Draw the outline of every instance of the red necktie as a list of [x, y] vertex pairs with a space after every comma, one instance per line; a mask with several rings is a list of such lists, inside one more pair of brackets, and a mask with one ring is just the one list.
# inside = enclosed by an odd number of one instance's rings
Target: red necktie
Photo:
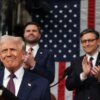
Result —
[[9, 76], [10, 78], [7, 85], [7, 89], [14, 94], [15, 94], [15, 87], [13, 79], [17, 76], [14, 75], [14, 73], [11, 73]]
[[[89, 62], [90, 62], [91, 70], [93, 67], [93, 57], [90, 57]], [[93, 76], [91, 72], [90, 70], [90, 76]]]
[[93, 57], [90, 57], [90, 62], [91, 68], [93, 68], [93, 64], [92, 61], [93, 61]]
[[32, 54], [33, 48], [31, 46], [29, 49], [29, 53]]

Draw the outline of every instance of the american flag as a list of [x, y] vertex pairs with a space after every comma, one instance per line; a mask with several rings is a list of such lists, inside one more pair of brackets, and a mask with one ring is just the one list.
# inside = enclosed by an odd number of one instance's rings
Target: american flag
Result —
[[[100, 12], [100, 0], [46, 0], [45, 5], [39, 9], [37, 9], [33, 10], [32, 15], [32, 17], [33, 21], [38, 22], [42, 27], [42, 37], [40, 41], [40, 46], [41, 46], [50, 50], [51, 51], [53, 51], [55, 60], [55, 70], [56, 68], [55, 76], [55, 80], [53, 84], [54, 84], [60, 80], [62, 76], [64, 71], [70, 64], [72, 60], [80, 55], [80, 50], [82, 55], [83, 53], [81, 46], [78, 45], [80, 44], [79, 37], [80, 31], [81, 31], [86, 28], [93, 28], [97, 30], [98, 31], [100, 31], [100, 18], [99, 20]], [[68, 91], [65, 87], [65, 79], [63, 79], [59, 84], [51, 88], [52, 98], [52, 100], [73, 100], [73, 95], [74, 95], [73, 91]]]
[[40, 41], [40, 45], [45, 48], [47, 48], [54, 52], [54, 57], [56, 61], [70, 61], [78, 56], [79, 48], [79, 39], [80, 25], [79, 27], [80, 19], [79, 21], [80, 13], [80, 0], [71, 0], [73, 1], [67, 0], [53, 0], [48, 3], [49, 5], [49, 9], [48, 7], [45, 14], [44, 12], [46, 11], [42, 9], [41, 8], [39, 13], [38, 11], [36, 14], [33, 14], [33, 20], [38, 21], [42, 27], [43, 30], [41, 31], [43, 32], [42, 37]]

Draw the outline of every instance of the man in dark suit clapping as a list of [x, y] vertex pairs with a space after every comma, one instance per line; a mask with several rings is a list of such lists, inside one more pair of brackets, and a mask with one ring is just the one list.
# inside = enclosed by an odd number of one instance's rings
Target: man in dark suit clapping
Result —
[[66, 81], [66, 85], [67, 89], [71, 90], [75, 90], [75, 96], [74, 100], [100, 100], [100, 60], [99, 43], [99, 37], [100, 37], [98, 32], [95, 30], [91, 29], [87, 29], [85, 30], [80, 34], [80, 38], [83, 49], [84, 50], [86, 54], [85, 55], [80, 57], [74, 61], [72, 63], [70, 67], [72, 67], [72, 73], [67, 77]]
[[[24, 68], [28, 69], [32, 72], [44, 77], [48, 80], [49, 80], [49, 83], [52, 83], [54, 79], [55, 71], [55, 66], [54, 62], [53, 53], [48, 50], [43, 48], [44, 47], [40, 47], [39, 42], [42, 32], [41, 34], [41, 29], [39, 24], [34, 22], [31, 22], [27, 23], [24, 27], [24, 31], [23, 33], [24, 39], [26, 43], [26, 48], [27, 54], [26, 58], [24, 62], [25, 66]], [[30, 47], [32, 51], [31, 53], [30, 51]]]

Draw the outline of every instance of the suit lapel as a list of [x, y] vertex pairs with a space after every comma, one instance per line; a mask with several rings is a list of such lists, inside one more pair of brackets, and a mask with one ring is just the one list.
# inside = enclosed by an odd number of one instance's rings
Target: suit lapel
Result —
[[99, 53], [97, 58], [96, 65], [96, 66], [100, 65], [100, 53]]
[[83, 71], [82, 64], [83, 59], [86, 55], [82, 56], [81, 55], [81, 59], [80, 57], [77, 63], [80, 65], [77, 65], [82, 67], [80, 68], [79, 69], [81, 73]]
[[22, 81], [18, 94], [19, 99], [24, 98], [26, 99], [24, 100], [28, 100], [28, 97], [30, 93], [32, 88], [30, 88], [34, 86], [32, 86], [33, 84], [32, 85], [33, 77], [32, 79], [28, 72], [25, 71]]
[[36, 61], [40, 61], [38, 60], [41, 59], [41, 55], [45, 54], [44, 53], [42, 49], [40, 48], [39, 48], [35, 57]]
[[3, 70], [1, 71], [0, 72], [0, 85], [3, 85], [3, 80], [4, 74], [4, 70]]

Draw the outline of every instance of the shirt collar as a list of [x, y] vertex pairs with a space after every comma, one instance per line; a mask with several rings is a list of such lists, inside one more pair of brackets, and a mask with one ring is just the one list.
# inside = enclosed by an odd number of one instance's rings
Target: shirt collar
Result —
[[10, 74], [10, 73], [6, 67], [4, 70], [4, 79], [7, 79]]
[[23, 77], [24, 73], [24, 69], [25, 68], [21, 67], [14, 73], [18, 79]]
[[[35, 44], [37, 45], [32, 46], [33, 50], [36, 51], [39, 49], [39, 44]], [[27, 53], [30, 47], [29, 45], [26, 45], [26, 51]]]
[[[23, 67], [21, 67], [13, 74], [15, 74], [17, 78], [19, 78], [23, 77], [24, 73], [24, 71]], [[7, 79], [10, 74], [10, 73], [7, 68], [5, 68], [4, 73], [4, 79]]]
[[[97, 59], [99, 52], [98, 50], [94, 55], [91, 56], [95, 59]], [[90, 59], [91, 55], [87, 54], [85, 55], [88, 57], [88, 61]]]

